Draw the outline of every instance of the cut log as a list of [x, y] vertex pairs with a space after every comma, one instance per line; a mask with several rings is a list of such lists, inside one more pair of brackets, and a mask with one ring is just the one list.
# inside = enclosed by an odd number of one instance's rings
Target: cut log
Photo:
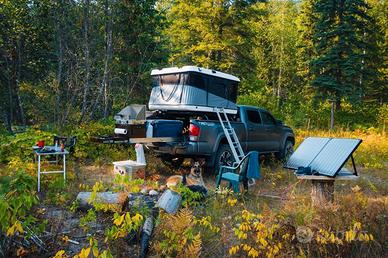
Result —
[[81, 192], [77, 195], [76, 199], [78, 202], [78, 209], [83, 210], [87, 210], [97, 205], [100, 206], [96, 208], [101, 208], [101, 206], [106, 205], [105, 207], [109, 209], [102, 209], [104, 210], [121, 211], [128, 197], [125, 193], [103, 192], [98, 192], [95, 199], [91, 203], [91, 192]]
[[334, 180], [312, 180], [312, 185], [311, 196], [312, 204], [315, 206], [323, 206], [334, 201]]
[[143, 258], [147, 257], [147, 255], [149, 248], [149, 243], [151, 239], [152, 233], [155, 225], [154, 224], [154, 220], [158, 215], [158, 208], [154, 207], [149, 217], [147, 217], [144, 224], [142, 228], [141, 234], [140, 247], [140, 253], [139, 258]]

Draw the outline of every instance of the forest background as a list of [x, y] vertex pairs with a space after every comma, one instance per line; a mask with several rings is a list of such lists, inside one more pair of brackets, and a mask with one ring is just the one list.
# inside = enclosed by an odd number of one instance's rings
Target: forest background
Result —
[[195, 0], [191, 1], [171, 0], [84, 0], [80, 1], [68, 0], [0, 0], [0, 118], [3, 132], [15, 130], [15, 126], [38, 125], [48, 130], [77, 126], [82, 123], [106, 119], [127, 105], [135, 103], [147, 103], [151, 87], [150, 70], [157, 68], [187, 65], [196, 65], [234, 74], [241, 79], [238, 102], [267, 108], [279, 118], [294, 127], [325, 129], [329, 127], [331, 103], [335, 102], [335, 124], [337, 128], [350, 129], [365, 129], [373, 127], [384, 132], [388, 114], [387, 59], [388, 5], [386, 0], [338, 0], [334, 1], [314, 0], [293, 1], [281, 0], [260, 1], [248, 0]]

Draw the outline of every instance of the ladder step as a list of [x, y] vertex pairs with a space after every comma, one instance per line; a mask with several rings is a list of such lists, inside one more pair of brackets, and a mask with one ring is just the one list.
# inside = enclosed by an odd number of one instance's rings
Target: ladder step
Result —
[[[245, 156], [244, 151], [243, 151], [239, 140], [234, 129], [230, 123], [228, 116], [226, 113], [224, 108], [216, 108], [218, 107], [214, 108], [216, 112], [223, 129], [228, 141], [230, 147], [233, 153], [233, 155], [236, 160], [240, 160]], [[223, 114], [223, 118], [221, 114]]]

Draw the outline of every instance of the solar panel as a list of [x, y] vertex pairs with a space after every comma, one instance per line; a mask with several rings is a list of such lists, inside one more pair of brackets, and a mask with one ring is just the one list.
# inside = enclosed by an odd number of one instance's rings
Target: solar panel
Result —
[[296, 170], [299, 167], [308, 167], [313, 159], [315, 158], [322, 149], [330, 140], [330, 138], [308, 137], [302, 142], [296, 150], [291, 156], [288, 160], [285, 166], [287, 168]]
[[343, 139], [333, 138], [326, 144], [314, 160], [311, 161], [310, 167], [314, 170], [319, 172], [319, 174], [330, 176], [335, 176], [336, 173], [339, 172], [351, 155], [361, 142], [361, 140], [357, 139]]
[[299, 167], [310, 167], [312, 171], [315, 171], [322, 175], [333, 177], [339, 172], [346, 162], [362, 141], [359, 139], [347, 139], [331, 138], [309, 137], [303, 141], [295, 152], [290, 157], [285, 166], [287, 168], [296, 170]]

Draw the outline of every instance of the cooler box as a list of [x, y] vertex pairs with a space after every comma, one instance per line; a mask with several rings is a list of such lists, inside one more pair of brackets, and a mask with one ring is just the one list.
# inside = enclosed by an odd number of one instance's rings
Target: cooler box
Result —
[[178, 120], [154, 120], [153, 123], [153, 137], [178, 137], [182, 135], [183, 126], [183, 122]]
[[138, 163], [135, 161], [129, 160], [125, 160], [127, 161], [119, 161], [113, 162], [114, 168], [114, 174], [122, 175], [123, 176], [127, 176], [132, 179], [139, 179], [137, 178], [145, 179], [145, 169], [146, 165]]

